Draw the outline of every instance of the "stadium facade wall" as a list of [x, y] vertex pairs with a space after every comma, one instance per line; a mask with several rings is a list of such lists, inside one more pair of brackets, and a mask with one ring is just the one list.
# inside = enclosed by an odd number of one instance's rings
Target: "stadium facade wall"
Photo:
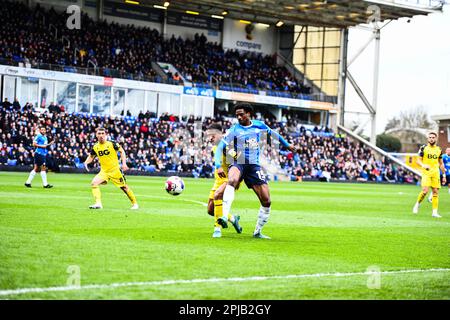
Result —
[[438, 130], [438, 139], [439, 145], [444, 151], [445, 153], [445, 149], [450, 148], [450, 115], [446, 115], [448, 116], [436, 116], [431, 118], [437, 122], [439, 127]]
[[68, 112], [83, 112], [110, 115], [120, 115], [122, 110], [130, 110], [132, 115], [136, 115], [141, 111], [151, 111], [159, 115], [166, 112], [180, 116], [189, 115], [204, 117], [212, 117], [214, 112], [214, 98], [208, 96], [192, 95], [185, 95], [183, 86], [120, 79], [36, 69], [7, 66], [0, 65], [0, 75], [3, 75], [0, 84], [2, 88], [2, 101], [6, 98], [12, 102], [16, 96], [22, 105], [29, 101], [40, 108], [45, 100], [47, 106], [52, 102], [64, 106]]
[[249, 94], [218, 90], [194, 88], [181, 86], [104, 77], [73, 73], [0, 65], [2, 99], [7, 98], [12, 102], [16, 96], [22, 105], [29, 101], [40, 108], [44, 102], [47, 107], [51, 101], [64, 106], [68, 112], [83, 112], [110, 115], [118, 115], [123, 111], [130, 110], [131, 115], [136, 115], [141, 111], [150, 111], [159, 114], [166, 112], [180, 116], [189, 115], [208, 117], [213, 117], [215, 99], [230, 101], [241, 101], [276, 106], [285, 106], [314, 111], [327, 111], [335, 114], [337, 110], [334, 104], [316, 101], [269, 96], [262, 94]]

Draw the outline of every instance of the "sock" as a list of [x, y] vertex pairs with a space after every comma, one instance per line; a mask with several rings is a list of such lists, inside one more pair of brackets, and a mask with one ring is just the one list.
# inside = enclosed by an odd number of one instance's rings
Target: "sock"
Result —
[[214, 215], [215, 221], [214, 226], [220, 228], [220, 226], [217, 221], [223, 214], [222, 215], [223, 209], [223, 205], [222, 200], [214, 200]]
[[419, 204], [423, 201], [426, 196], [426, 193], [420, 192], [419, 197], [418, 195], [417, 203], [419, 203]]
[[233, 202], [235, 194], [235, 188], [229, 185], [227, 185], [224, 192], [223, 199], [223, 215], [227, 217], [230, 214], [232, 202]]
[[132, 188], [128, 188], [128, 191], [126, 191], [125, 187], [123, 187], [121, 188], [123, 192], [127, 195], [132, 204], [133, 205], [137, 203], [136, 197], [135, 196], [132, 190], [130, 189]]
[[27, 181], [26, 182], [27, 184], [31, 184], [32, 181], [36, 174], [36, 171], [35, 173], [34, 168], [30, 173]]
[[46, 171], [42, 170], [41, 173], [42, 182], [44, 186], [47, 186], [48, 185]]
[[260, 233], [263, 227], [267, 222], [270, 214], [270, 207], [265, 207], [261, 206], [259, 211], [257, 223], [256, 225], [254, 234]]
[[433, 210], [437, 210], [438, 208], [439, 199], [437, 194], [435, 195], [433, 195], [432, 202], [432, 208]]
[[235, 219], [234, 215], [230, 214], [228, 214], [228, 220], [232, 223], [234, 223]]
[[99, 187], [97, 186], [93, 186], [92, 189], [92, 193], [94, 197], [95, 201], [95, 204], [97, 204], [101, 205], [101, 192]]

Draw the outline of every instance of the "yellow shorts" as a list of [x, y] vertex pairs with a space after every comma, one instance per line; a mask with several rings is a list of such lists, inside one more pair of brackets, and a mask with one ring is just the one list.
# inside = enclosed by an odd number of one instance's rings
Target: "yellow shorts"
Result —
[[430, 175], [422, 174], [422, 178], [421, 185], [422, 187], [441, 188], [441, 182], [439, 174], [435, 175]]
[[113, 184], [120, 188], [126, 186], [126, 179], [122, 172], [119, 170], [118, 170], [111, 172], [107, 172], [101, 171], [97, 174], [95, 178], [103, 180], [107, 182], [111, 180]]
[[227, 183], [228, 181], [228, 179], [226, 178], [218, 178], [220, 179], [215, 179], [214, 185], [210, 191], [209, 195], [209, 199], [214, 199], [214, 194], [217, 189], [219, 189], [219, 188], [223, 183]]

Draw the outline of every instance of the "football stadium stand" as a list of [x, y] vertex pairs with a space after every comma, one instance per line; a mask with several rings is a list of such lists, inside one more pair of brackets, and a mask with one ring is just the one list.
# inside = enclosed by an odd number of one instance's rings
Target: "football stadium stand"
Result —
[[[58, 172], [62, 168], [83, 168], [82, 163], [89, 154], [90, 148], [95, 140], [95, 128], [101, 126], [107, 128], [111, 138], [119, 142], [124, 148], [128, 156], [129, 165], [133, 170], [152, 173], [164, 173], [189, 175], [196, 177], [211, 177], [213, 173], [212, 145], [203, 134], [211, 123], [220, 122], [226, 130], [231, 124], [231, 118], [219, 117], [212, 119], [196, 119], [192, 116], [184, 121], [173, 115], [163, 114], [158, 118], [148, 112], [137, 117], [127, 116], [121, 117], [97, 116], [90, 114], [68, 114], [55, 105], [50, 112], [38, 114], [33, 111], [33, 106], [29, 104], [22, 107], [17, 103], [2, 102], [0, 109], [0, 165], [15, 166], [31, 166], [33, 161], [32, 139], [39, 124], [46, 124], [50, 130], [50, 139], [57, 142], [51, 147], [47, 161], [50, 168]], [[285, 122], [275, 122], [267, 118], [263, 119], [270, 126], [276, 129], [290, 141], [301, 148], [300, 154], [294, 154], [288, 151], [273, 152], [270, 148], [265, 150], [265, 155], [275, 167], [280, 168], [279, 175], [289, 177], [293, 180], [307, 179], [351, 181], [358, 181], [415, 183], [418, 178], [386, 158], [380, 158], [369, 148], [360, 143], [353, 142], [346, 136], [337, 134], [328, 128], [321, 128], [302, 125], [298, 119], [287, 116]], [[271, 179], [278, 179], [275, 174]]]

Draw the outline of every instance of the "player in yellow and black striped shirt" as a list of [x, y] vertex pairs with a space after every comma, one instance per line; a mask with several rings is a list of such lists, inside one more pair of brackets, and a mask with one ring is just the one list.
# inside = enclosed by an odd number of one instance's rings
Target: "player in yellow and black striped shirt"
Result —
[[89, 171], [88, 166], [97, 156], [99, 159], [101, 170], [93, 179], [91, 183], [93, 196], [95, 200], [95, 204], [90, 206], [91, 209], [102, 209], [101, 194], [99, 187], [100, 184], [105, 184], [110, 180], [126, 194], [132, 203], [131, 209], [138, 209], [139, 207], [133, 192], [126, 183], [125, 176], [120, 168], [117, 154], [119, 151], [122, 164], [122, 169], [125, 171], [129, 169], [126, 163], [126, 156], [123, 148], [113, 141], [106, 141], [106, 131], [103, 127], [96, 130], [96, 135], [98, 142], [93, 147], [90, 154], [84, 163], [86, 170]]
[[[438, 193], [441, 186], [440, 175], [439, 168], [445, 173], [445, 169], [442, 158], [442, 149], [437, 144], [437, 134], [431, 131], [428, 135], [428, 145], [421, 147], [419, 151], [419, 158], [418, 163], [422, 170], [422, 183], [421, 181], [422, 190], [413, 209], [413, 213], [417, 214], [419, 210], [420, 204], [424, 199], [429, 191], [430, 187], [432, 190], [432, 217], [441, 218], [441, 217], [438, 213]], [[446, 185], [446, 178], [443, 174], [442, 182]]]

